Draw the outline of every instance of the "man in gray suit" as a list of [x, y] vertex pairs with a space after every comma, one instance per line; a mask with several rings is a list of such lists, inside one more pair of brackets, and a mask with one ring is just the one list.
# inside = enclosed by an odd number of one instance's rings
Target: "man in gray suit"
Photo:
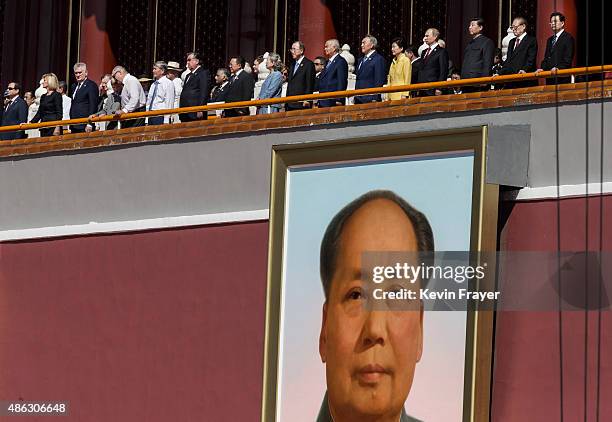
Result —
[[[121, 97], [116, 91], [120, 89], [120, 84], [112, 78], [110, 74], [106, 74], [101, 78], [101, 82], [99, 87], [100, 99], [96, 113], [90, 116], [92, 118], [107, 115], [114, 115], [121, 107]], [[106, 122], [105, 130], [110, 130], [117, 129], [118, 125], [117, 121]], [[91, 128], [86, 130], [87, 132], [91, 132]]]

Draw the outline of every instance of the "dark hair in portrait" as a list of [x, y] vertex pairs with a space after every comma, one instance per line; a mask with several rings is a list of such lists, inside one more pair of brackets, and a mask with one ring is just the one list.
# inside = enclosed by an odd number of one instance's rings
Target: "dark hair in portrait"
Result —
[[320, 273], [326, 300], [328, 299], [332, 281], [336, 268], [336, 259], [338, 255], [340, 244], [340, 240], [344, 226], [352, 215], [367, 202], [378, 199], [386, 199], [391, 201], [398, 205], [404, 212], [412, 224], [417, 240], [417, 246], [419, 252], [434, 250], [434, 241], [431, 227], [425, 215], [413, 207], [405, 200], [392, 191], [386, 190], [374, 190], [364, 194], [351, 202], [339, 211], [330, 222], [326, 230], [321, 244], [320, 257]]

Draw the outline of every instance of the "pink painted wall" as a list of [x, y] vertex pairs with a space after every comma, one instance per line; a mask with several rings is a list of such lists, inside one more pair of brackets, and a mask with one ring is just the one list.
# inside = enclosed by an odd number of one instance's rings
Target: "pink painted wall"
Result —
[[[607, 420], [612, 413], [612, 345], [612, 312], [601, 312], [601, 326], [596, 311], [563, 312], [561, 322], [563, 343], [559, 347], [559, 312], [498, 312], [496, 323], [492, 402], [492, 421], [531, 421], [560, 420], [562, 396], [564, 421], [585, 421], [585, 379], [586, 383], [586, 413], [588, 421]], [[557, 251], [557, 201], [532, 201], [513, 204], [505, 202], [501, 208], [508, 218], [501, 232], [501, 249], [509, 251]], [[587, 203], [584, 197], [560, 200], [561, 251], [585, 251], [587, 227], [586, 221]], [[590, 197], [588, 204], [588, 228], [589, 250], [599, 250], [600, 204], [603, 211], [603, 250], [612, 252], [612, 196]], [[598, 339], [600, 343], [600, 390], [599, 419], [596, 419], [597, 405], [597, 379]], [[563, 393], [561, 396], [561, 363], [563, 370]], [[585, 375], [585, 352], [588, 360]]]
[[[251, 421], [259, 418], [261, 401], [268, 222], [195, 228], [0, 244], [0, 400], [70, 401], [70, 421]], [[48, 417], [21, 418], [25, 421], [46, 421]]]

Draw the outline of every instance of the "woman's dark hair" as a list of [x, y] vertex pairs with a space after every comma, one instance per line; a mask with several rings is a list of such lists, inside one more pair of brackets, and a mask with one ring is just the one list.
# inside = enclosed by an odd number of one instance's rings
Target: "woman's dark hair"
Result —
[[392, 40], [391, 44], [395, 43], [400, 48], [403, 50], [405, 50], [406, 46], [406, 42], [404, 38], [402, 37], [397, 37]]

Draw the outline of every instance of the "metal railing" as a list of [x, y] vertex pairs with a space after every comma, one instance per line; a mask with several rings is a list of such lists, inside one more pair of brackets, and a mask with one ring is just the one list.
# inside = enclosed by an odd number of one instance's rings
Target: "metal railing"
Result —
[[36, 123], [24, 123], [17, 125], [0, 127], [0, 133], [69, 125], [126, 120], [185, 113], [206, 112], [213, 110], [219, 110], [301, 102], [328, 99], [353, 97], [357, 96], [401, 92], [409, 92], [452, 88], [456, 87], [493, 84], [500, 84], [540, 79], [598, 74], [612, 72], [612, 65], [603, 65], [559, 70], [555, 72], [547, 71], [519, 74], [426, 83], [396, 86], [392, 86], [311, 94], [227, 103], [220, 103], [198, 106], [140, 112], [126, 113], [119, 116], [111, 115]]

